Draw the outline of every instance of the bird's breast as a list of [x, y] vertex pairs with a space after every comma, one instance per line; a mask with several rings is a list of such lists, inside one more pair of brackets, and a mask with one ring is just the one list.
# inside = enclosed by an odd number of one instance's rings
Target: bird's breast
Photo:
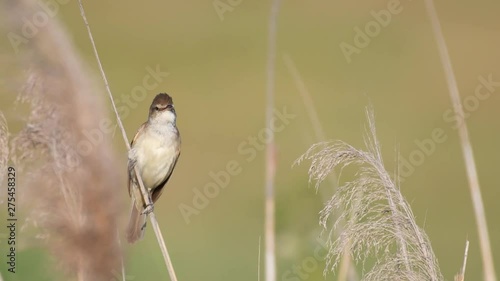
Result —
[[145, 132], [142, 137], [138, 138], [134, 144], [133, 150], [137, 166], [141, 172], [141, 176], [144, 182], [146, 188], [151, 189], [157, 186], [166, 179], [171, 172], [172, 167], [178, 154], [178, 137], [176, 133], [172, 132], [168, 134], [160, 134], [156, 133], [151, 130], [144, 130]]

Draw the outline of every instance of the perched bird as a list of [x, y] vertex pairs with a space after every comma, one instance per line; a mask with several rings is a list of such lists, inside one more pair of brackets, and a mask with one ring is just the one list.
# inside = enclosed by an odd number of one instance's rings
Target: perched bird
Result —
[[146, 222], [147, 210], [152, 210], [152, 206], [146, 206], [146, 199], [143, 198], [137, 179], [134, 168], [137, 167], [152, 203], [156, 202], [162, 193], [175, 167], [180, 154], [181, 140], [179, 132], [176, 126], [176, 113], [172, 99], [167, 93], [160, 93], [154, 99], [150, 107], [148, 121], [142, 124], [131, 143], [131, 149], [128, 156], [129, 182], [128, 188], [129, 194], [133, 200], [131, 213], [126, 235], [129, 243], [133, 243], [143, 238]]

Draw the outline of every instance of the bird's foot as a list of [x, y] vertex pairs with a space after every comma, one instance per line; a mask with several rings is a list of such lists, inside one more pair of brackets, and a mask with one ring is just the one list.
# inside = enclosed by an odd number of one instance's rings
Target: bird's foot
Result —
[[143, 212], [141, 213], [147, 215], [151, 213], [151, 211], [152, 213], [154, 209], [154, 205], [153, 204], [150, 204], [146, 205]]

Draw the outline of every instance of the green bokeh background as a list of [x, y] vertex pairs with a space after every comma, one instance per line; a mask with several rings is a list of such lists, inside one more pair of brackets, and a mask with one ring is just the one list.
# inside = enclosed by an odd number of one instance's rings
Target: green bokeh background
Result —
[[[264, 129], [268, 23], [271, 1], [243, 1], [220, 19], [211, 1], [147, 1], [84, 1], [88, 19], [115, 99], [130, 95], [133, 87], [141, 85], [148, 66], [171, 73], [160, 85], [123, 120], [130, 139], [146, 117], [150, 102], [156, 93], [166, 91], [174, 97], [183, 141], [182, 155], [167, 190], [155, 208], [179, 280], [256, 280], [259, 236], [263, 239], [264, 189], [264, 150], [258, 150], [256, 159], [249, 162], [237, 149], [240, 144]], [[442, 116], [451, 107], [446, 82], [423, 1], [401, 1], [402, 13], [393, 16], [390, 23], [348, 63], [339, 46], [342, 41], [353, 45], [354, 29], [374, 20], [370, 12], [386, 9], [388, 1], [287, 1], [282, 3], [278, 21], [276, 75], [276, 107], [297, 115], [282, 132], [277, 133], [276, 221], [278, 280], [285, 280], [284, 273], [313, 254], [320, 231], [318, 216], [326, 197], [308, 186], [307, 164], [292, 168], [292, 162], [317, 140], [298, 89], [282, 58], [286, 53], [292, 58], [311, 96], [328, 139], [341, 139], [359, 147], [363, 145], [364, 107], [372, 102], [375, 111], [378, 134], [388, 170], [393, 172], [396, 147], [404, 159], [417, 149], [416, 141], [430, 138], [434, 128], [442, 128], [448, 137], [402, 184], [402, 192], [411, 205], [419, 223], [428, 233], [445, 279], [451, 280], [462, 264], [465, 239], [471, 240], [466, 280], [482, 280], [482, 266], [475, 222], [457, 131]], [[462, 98], [473, 95], [480, 76], [492, 75], [494, 81], [500, 81], [500, 28], [498, 14], [500, 3], [491, 0], [467, 1], [445, 1], [436, 4]], [[500, 267], [499, 178], [500, 158], [500, 86], [490, 97], [480, 103], [467, 120], [482, 189], [497, 273]], [[152, 229], [148, 228], [145, 241], [126, 248], [127, 280], [166, 280], [167, 273]], [[221, 171], [232, 159], [241, 164], [242, 173], [231, 178], [229, 185], [187, 224], [178, 210], [181, 203], [192, 205], [193, 189], [200, 189], [210, 181], [209, 172]], [[5, 280], [53, 280], [55, 275], [44, 251], [39, 248], [28, 248], [18, 252], [18, 273], [14, 275], [7, 272], [3, 261], [0, 270]], [[98, 71], [89, 40], [75, 0], [61, 6], [58, 14], [82, 56], [98, 76]], [[12, 131], [19, 130], [22, 123], [14, 112], [11, 97], [0, 97], [1, 110], [6, 112]], [[121, 163], [126, 167], [126, 150], [118, 130], [113, 138]], [[306, 279], [322, 281], [323, 262]], [[336, 280], [336, 275], [329, 274], [326, 280]], [[13, 55], [13, 50], [8, 48], [1, 52]], [[3, 46], [7, 46], [6, 35], [2, 35]], [[321, 188], [331, 191], [331, 186], [324, 184]]]

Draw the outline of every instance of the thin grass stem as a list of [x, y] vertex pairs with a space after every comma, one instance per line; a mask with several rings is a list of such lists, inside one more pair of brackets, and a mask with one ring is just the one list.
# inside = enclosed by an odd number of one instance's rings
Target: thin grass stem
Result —
[[[78, 0], [80, 11], [88, 33], [92, 46], [107, 92], [112, 104], [113, 110], [116, 116], [117, 122], [120, 129], [128, 151], [131, 149], [124, 127], [119, 115], [115, 104], [113, 99], [111, 90], [97, 50], [96, 46], [88, 21], [86, 17], [84, 8], [81, 0]], [[167, 269], [171, 280], [174, 281], [178, 281], [166, 246], [160, 230], [159, 225], [156, 219], [154, 212], [153, 211], [148, 215], [150, 220], [158, 241], [160, 248], [162, 252]], [[134, 170], [136, 174], [143, 198], [147, 204], [145, 205], [152, 205], [147, 191], [144, 185], [137, 166], [135, 166]]]
[[281, 1], [279, 0], [273, 0], [271, 10], [269, 21], [268, 32], [267, 70], [266, 107], [266, 128], [269, 128], [270, 133], [269, 140], [266, 145], [266, 159], [265, 188], [265, 254], [266, 266], [265, 271], [266, 281], [276, 281], [276, 264], [275, 233], [275, 191], [274, 182], [276, 170], [276, 154], [274, 133], [272, 129], [275, 89], [276, 40], [277, 26], [277, 19]]
[[465, 164], [469, 187], [475, 215], [483, 264], [483, 272], [485, 281], [497, 281], [488, 231], [486, 216], [476, 167], [474, 157], [472, 146], [469, 135], [468, 128], [464, 119], [464, 113], [458, 88], [447, 46], [443, 35], [440, 23], [434, 4], [432, 0], [425, 1], [427, 11], [438, 48], [442, 66], [443, 66], [449, 91], [449, 93], [453, 106], [456, 115], [462, 117], [461, 124], [457, 128]]

